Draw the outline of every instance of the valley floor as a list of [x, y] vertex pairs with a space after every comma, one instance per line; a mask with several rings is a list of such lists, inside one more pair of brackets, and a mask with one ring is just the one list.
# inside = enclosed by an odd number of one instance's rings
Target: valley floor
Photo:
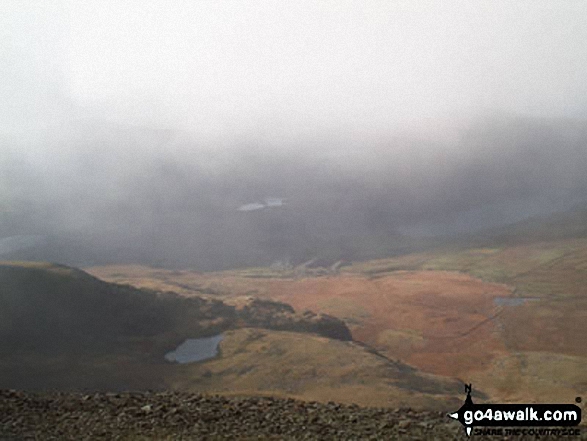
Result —
[[570, 402], [587, 394], [587, 342], [583, 337], [584, 324], [587, 319], [587, 239], [572, 239], [501, 247], [440, 250], [352, 264], [335, 272], [319, 269], [281, 271], [270, 268], [253, 268], [212, 273], [189, 271], [173, 271], [136, 266], [97, 267], [88, 269], [91, 274], [109, 281], [162, 290], [173, 290], [185, 296], [202, 295], [236, 304], [248, 297], [286, 302], [301, 312], [305, 310], [332, 315], [343, 320], [350, 328], [354, 340], [366, 344], [390, 359], [402, 361], [424, 372], [459, 379], [486, 393], [492, 402]]

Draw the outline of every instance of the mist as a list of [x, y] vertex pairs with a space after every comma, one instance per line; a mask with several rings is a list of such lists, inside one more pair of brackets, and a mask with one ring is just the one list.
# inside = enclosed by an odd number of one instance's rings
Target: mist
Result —
[[[585, 205], [587, 185], [587, 56], [585, 52], [587, 4], [579, 1], [381, 2], [298, 2], [288, 5], [261, 2], [102, 2], [84, 5], [71, 1], [35, 2], [7, 1], [0, 4], [0, 102], [0, 258], [42, 259], [77, 265], [128, 262], [212, 270], [321, 258], [353, 260], [384, 256], [419, 249], [424, 239], [471, 233], [533, 216]], [[283, 200], [283, 206], [262, 206], [268, 198]], [[238, 211], [245, 204], [259, 204], [259, 210]]]

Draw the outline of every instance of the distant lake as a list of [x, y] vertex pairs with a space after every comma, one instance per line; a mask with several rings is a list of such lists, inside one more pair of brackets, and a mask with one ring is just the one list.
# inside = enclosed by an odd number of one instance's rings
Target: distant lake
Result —
[[525, 303], [529, 301], [537, 301], [541, 299], [534, 297], [494, 297], [494, 304], [498, 306], [517, 306]]
[[239, 211], [246, 212], [250, 211], [254, 211], [269, 208], [275, 208], [282, 207], [286, 204], [284, 198], [270, 197], [264, 199], [264, 203], [255, 202], [242, 205], [236, 210]]
[[215, 357], [218, 353], [218, 345], [223, 338], [222, 334], [206, 338], [192, 339], [187, 339], [173, 351], [169, 352], [165, 355], [165, 359], [170, 362], [187, 363], [202, 361]]

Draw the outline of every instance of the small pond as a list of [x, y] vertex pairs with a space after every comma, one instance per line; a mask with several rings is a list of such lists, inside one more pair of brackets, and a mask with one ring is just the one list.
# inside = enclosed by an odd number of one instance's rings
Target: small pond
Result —
[[170, 362], [187, 363], [203, 361], [215, 357], [218, 353], [218, 346], [223, 337], [222, 333], [212, 337], [193, 339], [187, 339], [173, 351], [169, 352], [165, 355], [165, 359]]
[[537, 301], [541, 299], [534, 297], [494, 297], [494, 304], [498, 306], [516, 306], [521, 305], [529, 301]]

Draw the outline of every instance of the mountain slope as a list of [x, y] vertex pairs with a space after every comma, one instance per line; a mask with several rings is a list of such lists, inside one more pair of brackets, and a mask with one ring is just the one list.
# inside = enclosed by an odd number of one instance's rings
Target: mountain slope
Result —
[[[461, 392], [461, 383], [421, 373], [405, 364], [387, 359], [368, 347], [352, 342], [349, 330], [343, 322], [331, 316], [309, 312], [297, 313], [286, 303], [242, 297], [230, 304], [197, 296], [187, 297], [104, 282], [80, 270], [53, 264], [0, 262], [0, 324], [0, 388], [79, 390], [120, 390], [169, 389], [253, 395], [264, 394], [328, 401], [336, 399], [343, 402], [392, 406], [403, 405], [424, 408], [447, 408]], [[167, 362], [163, 356], [185, 339], [215, 335], [223, 333], [217, 357], [198, 363], [179, 364]]]
[[336, 316], [347, 322], [355, 340], [365, 343], [387, 357], [400, 360], [426, 372], [457, 378], [473, 383], [496, 401], [526, 402], [565, 402], [587, 393], [587, 376], [583, 367], [587, 362], [587, 344], [582, 336], [587, 316], [587, 237], [583, 237], [585, 210], [577, 210], [523, 223], [510, 227], [512, 236], [502, 241], [496, 239], [506, 231], [497, 229], [494, 236], [479, 237], [476, 242], [464, 241], [418, 253], [356, 263], [333, 272], [310, 269], [301, 274], [286, 268], [257, 268], [211, 273], [188, 271], [175, 272], [128, 266], [97, 267], [89, 271], [108, 280], [121, 280], [139, 286], [179, 286], [182, 294], [187, 297], [206, 290], [209, 296], [230, 302], [231, 297], [245, 295], [286, 302], [301, 310], [308, 309]]

